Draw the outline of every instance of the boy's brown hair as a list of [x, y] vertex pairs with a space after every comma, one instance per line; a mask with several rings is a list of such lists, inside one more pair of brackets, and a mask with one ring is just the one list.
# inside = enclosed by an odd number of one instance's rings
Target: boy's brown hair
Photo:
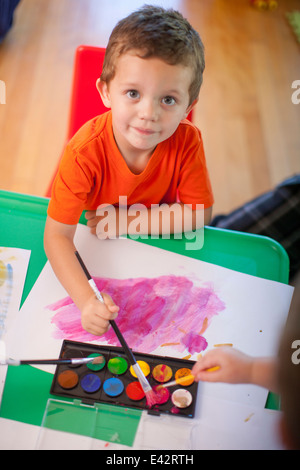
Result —
[[193, 78], [189, 88], [190, 104], [198, 97], [203, 78], [203, 73], [205, 66], [204, 51], [204, 47], [199, 35], [192, 27], [188, 21], [178, 12], [172, 9], [167, 10], [161, 7], [146, 5], [117, 23], [110, 36], [106, 51], [101, 77], [101, 80], [108, 84], [113, 78], [115, 74], [116, 61], [122, 55], [133, 50], [139, 57], [144, 59], [154, 57], [159, 58], [171, 65], [181, 64], [192, 68], [193, 72]]

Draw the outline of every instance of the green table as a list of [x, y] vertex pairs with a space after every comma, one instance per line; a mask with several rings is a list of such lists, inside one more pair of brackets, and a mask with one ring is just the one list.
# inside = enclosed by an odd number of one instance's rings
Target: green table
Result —
[[[204, 228], [204, 245], [202, 249], [185, 251], [185, 239], [175, 239], [139, 240], [143, 243], [147, 243], [163, 249], [255, 276], [288, 284], [289, 274], [289, 262], [288, 255], [280, 244], [269, 238], [250, 234], [208, 227]], [[48, 199], [4, 191], [0, 191], [0, 246], [14, 247], [32, 250], [21, 303], [22, 305], [47, 261], [43, 246], [43, 234], [48, 203]], [[21, 368], [8, 367], [8, 370], [0, 413], [0, 417], [16, 420], [40, 426], [48, 399], [51, 397], [49, 392], [52, 379], [52, 375], [28, 366]], [[278, 398], [270, 393], [266, 407], [278, 409]], [[34, 392], [28, 384], [33, 382], [28, 380], [29, 375], [34, 382], [38, 384]], [[138, 420], [133, 418], [132, 425], [132, 434], [133, 438]], [[19, 395], [16, 390], [22, 388], [22, 404]], [[80, 222], [85, 223], [84, 216]]]

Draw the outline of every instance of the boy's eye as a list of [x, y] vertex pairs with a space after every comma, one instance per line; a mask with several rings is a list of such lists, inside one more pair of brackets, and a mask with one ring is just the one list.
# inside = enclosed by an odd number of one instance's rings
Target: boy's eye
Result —
[[126, 93], [129, 98], [132, 99], [137, 99], [139, 98], [139, 94], [137, 90], [128, 90], [130, 91], [126, 91], [128, 92]]
[[172, 96], [167, 96], [162, 99], [162, 101], [163, 103], [169, 106], [175, 105], [176, 101]]

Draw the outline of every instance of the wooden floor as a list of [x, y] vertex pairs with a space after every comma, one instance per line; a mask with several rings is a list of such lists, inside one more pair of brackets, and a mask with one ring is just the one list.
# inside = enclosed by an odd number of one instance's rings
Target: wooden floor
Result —
[[[180, 10], [200, 33], [206, 48], [206, 69], [195, 121], [202, 131], [216, 201], [214, 213], [225, 213], [274, 186], [285, 178], [300, 171], [300, 106], [291, 102], [293, 80], [300, 80], [300, 46], [285, 18], [286, 11], [300, 10], [300, 0], [279, 0], [279, 7], [274, 11], [260, 12], [250, 6], [250, 0], [162, 0], [155, 3]], [[6, 104], [0, 104], [0, 189], [43, 196], [56, 165], [65, 140], [68, 117], [74, 50], [80, 44], [105, 46], [112, 28], [118, 20], [146, 2], [142, 0], [21, 0], [16, 12], [14, 25], [0, 47], [0, 78], [6, 85]]]

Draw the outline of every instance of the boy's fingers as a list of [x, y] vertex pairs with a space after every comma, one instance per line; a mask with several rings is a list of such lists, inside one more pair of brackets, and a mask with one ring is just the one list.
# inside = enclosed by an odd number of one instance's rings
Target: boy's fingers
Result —
[[93, 218], [95, 218], [96, 214], [96, 211], [86, 211], [85, 216], [86, 219], [89, 220]]
[[210, 368], [210, 362], [207, 361], [205, 357], [200, 359], [199, 360], [194, 366], [193, 365], [192, 371], [196, 372], [194, 373], [207, 369], [209, 366]]
[[101, 293], [102, 296], [106, 306], [108, 307], [112, 307], [113, 306], [117, 307], [113, 300], [112, 299], [109, 295], [105, 293]]
[[115, 306], [116, 307], [109, 307], [109, 309], [111, 313], [110, 321], [111, 320], [115, 320], [118, 316], [118, 314], [119, 308]]
[[107, 332], [110, 327], [110, 321], [114, 319], [118, 316], [119, 307], [115, 304], [109, 295], [105, 293], [102, 294], [104, 303], [103, 303], [96, 299], [96, 297], [92, 296], [91, 301], [88, 307], [82, 315], [82, 325], [85, 330], [93, 335], [100, 336]]
[[89, 226], [89, 222], [87, 225], [90, 229], [91, 234], [96, 235], [96, 227], [94, 226], [90, 227], [92, 226]]
[[108, 319], [110, 320], [114, 319], [118, 316], [119, 308], [113, 301], [111, 297], [107, 294], [103, 293], [103, 298], [108, 311], [110, 315], [109, 315]]
[[89, 219], [87, 222], [87, 226], [91, 228], [94, 228], [96, 231], [97, 221], [96, 219]]
[[98, 316], [95, 316], [95, 318], [86, 323], [85, 321], [82, 321], [82, 325], [83, 327], [87, 332], [97, 336], [101, 336], [102, 335], [109, 329], [110, 325], [109, 323], [102, 318]]

